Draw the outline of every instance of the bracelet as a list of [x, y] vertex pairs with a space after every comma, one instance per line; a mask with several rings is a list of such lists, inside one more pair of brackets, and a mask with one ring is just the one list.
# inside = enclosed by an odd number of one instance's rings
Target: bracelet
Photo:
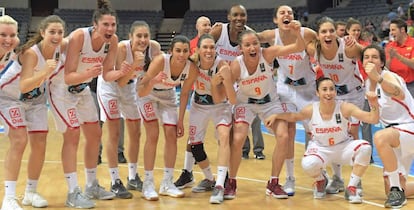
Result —
[[379, 83], [380, 85], [383, 81], [384, 80], [382, 76], [377, 80], [378, 85]]

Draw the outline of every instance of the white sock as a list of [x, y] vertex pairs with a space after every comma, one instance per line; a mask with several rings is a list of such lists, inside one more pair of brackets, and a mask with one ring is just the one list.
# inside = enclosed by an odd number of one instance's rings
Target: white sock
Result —
[[34, 180], [28, 179], [26, 185], [26, 192], [36, 192], [37, 188], [38, 180]]
[[213, 174], [211, 170], [211, 167], [209, 166], [207, 167], [203, 169], [202, 168], [203, 173], [207, 179], [211, 181], [215, 179], [214, 178]]
[[361, 179], [362, 178], [358, 176], [353, 173], [351, 173], [350, 180], [348, 185], [349, 186], [347, 187], [352, 186], [356, 187], [360, 181]]
[[71, 172], [73, 173], [65, 173], [64, 175], [68, 185], [69, 194], [70, 192], [71, 194], [78, 185], [77, 173], [75, 172]]
[[16, 197], [16, 185], [17, 181], [4, 181], [5, 189], [5, 197]]
[[87, 185], [88, 187], [92, 186], [93, 183], [96, 179], [96, 174], [97, 168], [93, 168], [89, 169], [85, 168], [86, 186]]
[[215, 187], [216, 186], [220, 186], [224, 187], [224, 184], [228, 168], [229, 167], [223, 166], [218, 166], [217, 169], [217, 178]]
[[128, 179], [131, 180], [135, 179], [135, 175], [137, 174], [137, 165], [139, 164], [135, 163], [128, 163], [128, 175], [129, 173]]
[[147, 181], [153, 182], [154, 180], [153, 174], [153, 170], [149, 171], [145, 170], [144, 172], [144, 176], [145, 176], [144, 180]]
[[164, 168], [164, 178], [162, 179], [167, 180], [172, 179], [173, 177], [174, 168]]
[[188, 171], [188, 172], [192, 172], [195, 161], [194, 157], [192, 153], [192, 152], [185, 151], [187, 152], [185, 152], [184, 169]]
[[342, 166], [339, 164], [332, 163], [332, 168], [334, 175], [336, 175], [338, 178], [342, 179]]
[[113, 168], [109, 168], [109, 169], [111, 180], [112, 185], [114, 185], [116, 180], [119, 179], [120, 179], [119, 172], [119, 168], [117, 167]]
[[294, 158], [290, 158], [292, 159], [285, 159], [286, 171], [286, 176], [288, 177], [292, 177], [293, 179], [294, 175]]

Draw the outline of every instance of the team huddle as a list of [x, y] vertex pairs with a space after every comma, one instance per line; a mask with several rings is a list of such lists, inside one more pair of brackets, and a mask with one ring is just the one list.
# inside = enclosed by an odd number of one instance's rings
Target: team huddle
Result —
[[[27, 183], [22, 206], [47, 207], [49, 202], [37, 192], [37, 184], [44, 164], [48, 129], [47, 113], [49, 108], [53, 114], [57, 131], [63, 134], [63, 143], [61, 155], [63, 170], [68, 189], [65, 205], [72, 208], [95, 208], [93, 199], [106, 200], [116, 198], [129, 199], [134, 196], [129, 190], [140, 190], [142, 198], [154, 202], [162, 195], [180, 198], [185, 196], [183, 188], [193, 186], [192, 169], [196, 162], [205, 177], [191, 192], [211, 192], [209, 203], [216, 204], [236, 198], [237, 186], [237, 173], [242, 159], [242, 148], [253, 121], [257, 116], [274, 135], [276, 144], [273, 151], [270, 175], [266, 188], [266, 194], [278, 199], [285, 199], [295, 194], [294, 157], [294, 141], [297, 121], [303, 122], [307, 136], [306, 150], [301, 163], [304, 172], [315, 180], [313, 195], [317, 200], [345, 190], [345, 200], [357, 204], [363, 202], [361, 179], [370, 164], [373, 142], [384, 164], [385, 208], [399, 208], [406, 204], [406, 197], [414, 193], [406, 179], [414, 155], [412, 139], [414, 128], [414, 101], [403, 78], [388, 69], [385, 51], [378, 45], [361, 45], [351, 34], [341, 38], [336, 34], [334, 21], [326, 16], [319, 20], [315, 31], [294, 20], [292, 8], [285, 5], [276, 8], [273, 19], [278, 28], [257, 32], [246, 26], [247, 10], [241, 5], [234, 5], [228, 12], [229, 23], [217, 23], [212, 27], [208, 17], [199, 17], [196, 25], [202, 29], [192, 41], [181, 35], [173, 37], [168, 53], [163, 53], [159, 43], [150, 39], [150, 27], [143, 21], [135, 21], [131, 26], [128, 40], [118, 40], [116, 33], [117, 17], [108, 0], [97, 0], [98, 6], [93, 15], [93, 26], [75, 29], [65, 38], [65, 23], [59, 16], [53, 15], [44, 18], [36, 35], [20, 46], [17, 36], [18, 24], [11, 16], [0, 16], [0, 118], [11, 143], [5, 158], [5, 192], [1, 210], [22, 210], [16, 195], [16, 184], [25, 147], [29, 142], [31, 149]], [[117, 149], [122, 117], [125, 121], [129, 140], [128, 151], [128, 177], [125, 184], [121, 181], [117, 157]], [[100, 120], [108, 135], [104, 145], [112, 184], [107, 192], [97, 180], [97, 166], [102, 134]], [[218, 143], [217, 169], [215, 178], [204, 145], [209, 120], [214, 123]], [[153, 173], [159, 135], [159, 122], [164, 130], [164, 174], [157, 192]], [[84, 158], [86, 183], [83, 192], [78, 183], [76, 158], [81, 130], [85, 139]], [[177, 138], [183, 137], [188, 132], [183, 171], [176, 183], [173, 176], [177, 154]], [[383, 123], [385, 128], [375, 133], [372, 142], [360, 139], [358, 131], [361, 122], [370, 124]], [[137, 171], [142, 120], [146, 136], [143, 152], [144, 172], [142, 181]], [[352, 165], [348, 186], [344, 186], [341, 170], [341, 165]], [[184, 128], [184, 117], [190, 99], [189, 128]], [[280, 179], [282, 166], [286, 164], [286, 183], [282, 185]], [[325, 169], [331, 163], [335, 174], [330, 181]], [[400, 30], [405, 28], [398, 21], [390, 23]], [[178, 106], [175, 91], [177, 86], [181, 86]], [[96, 93], [89, 85], [96, 79]], [[394, 50], [392, 59], [399, 58]], [[277, 70], [277, 81], [273, 79]]]

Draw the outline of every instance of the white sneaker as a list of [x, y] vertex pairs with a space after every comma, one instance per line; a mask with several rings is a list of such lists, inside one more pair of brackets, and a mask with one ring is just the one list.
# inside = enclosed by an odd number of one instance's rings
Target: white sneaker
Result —
[[35, 192], [26, 191], [24, 197], [22, 201], [22, 204], [25, 206], [30, 206], [30, 205], [34, 207], [39, 208], [47, 207], [48, 205], [48, 204], [47, 200], [42, 197], [39, 193]]
[[160, 184], [159, 194], [162, 195], [167, 195], [173, 197], [180, 198], [185, 196], [184, 192], [178, 189], [173, 183], [172, 178], [170, 179], [163, 179], [161, 185]]
[[283, 187], [283, 189], [288, 195], [289, 196], [293, 196], [295, 193], [295, 179], [296, 178], [288, 176], [290, 177], [287, 177], [286, 182]]
[[17, 198], [13, 197], [4, 197], [1, 210], [23, 210], [23, 208], [21, 208], [18, 202]]
[[145, 180], [143, 183], [142, 189], [142, 193], [141, 197], [142, 197], [147, 200], [151, 201], [155, 201], [158, 200], [158, 195], [155, 189], [153, 181], [149, 181]]

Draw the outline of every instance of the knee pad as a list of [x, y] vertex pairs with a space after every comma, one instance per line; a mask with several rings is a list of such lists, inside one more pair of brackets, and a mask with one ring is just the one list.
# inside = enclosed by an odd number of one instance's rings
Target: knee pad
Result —
[[207, 159], [207, 155], [204, 149], [204, 145], [203, 143], [199, 143], [201, 144], [191, 145], [191, 151], [196, 161], [196, 162], [200, 162], [205, 160]]
[[370, 162], [371, 156], [372, 147], [368, 144], [362, 144], [358, 149], [355, 154], [354, 163], [355, 164], [361, 165], [364, 166], [368, 166]]
[[323, 161], [318, 157], [314, 155], [308, 155], [302, 159], [302, 167], [306, 174], [307, 174], [312, 177], [316, 177], [320, 175], [323, 168]]

